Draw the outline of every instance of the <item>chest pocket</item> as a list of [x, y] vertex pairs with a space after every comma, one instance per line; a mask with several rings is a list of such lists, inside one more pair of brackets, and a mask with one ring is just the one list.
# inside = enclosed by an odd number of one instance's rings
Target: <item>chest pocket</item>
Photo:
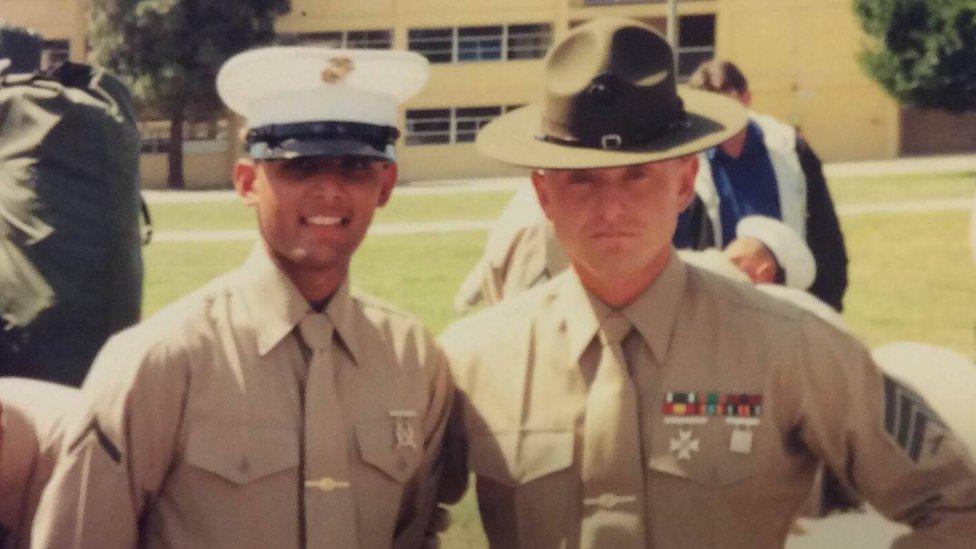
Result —
[[514, 487], [525, 484], [571, 467], [574, 459], [574, 434], [572, 430], [556, 430], [512, 431], [476, 434], [470, 438], [468, 456], [470, 470], [480, 477], [486, 477], [501, 484]]
[[189, 433], [185, 458], [190, 465], [217, 475], [235, 484], [243, 485], [285, 471], [297, 468], [299, 461], [297, 434], [287, 429], [279, 428], [266, 428], [205, 423], [194, 425]]
[[395, 481], [405, 483], [414, 475], [422, 460], [424, 445], [424, 432], [417, 417], [395, 419], [391, 418], [361, 421], [355, 425], [356, 439], [362, 459]]
[[682, 478], [709, 488], [719, 488], [753, 477], [756, 473], [756, 463], [768, 441], [761, 424], [758, 420], [737, 421], [733, 418], [711, 416], [707, 418], [705, 423], [668, 424], [664, 423], [655, 424], [652, 437], [651, 454], [648, 463], [650, 470]]

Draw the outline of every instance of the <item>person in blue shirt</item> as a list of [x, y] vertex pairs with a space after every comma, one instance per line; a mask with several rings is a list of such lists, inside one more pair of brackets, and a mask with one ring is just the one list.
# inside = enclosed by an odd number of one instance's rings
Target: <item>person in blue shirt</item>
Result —
[[[752, 215], [761, 215], [779, 219], [805, 239], [816, 260], [817, 277], [808, 291], [840, 312], [847, 285], [847, 254], [837, 215], [824, 178], [819, 158], [794, 128], [766, 115], [750, 112], [749, 122], [743, 132], [717, 146], [702, 153], [695, 188], [704, 205], [713, 229], [714, 244], [721, 248], [734, 240], [736, 227], [741, 218]], [[690, 87], [723, 94], [736, 99], [748, 108], [751, 104], [751, 96], [745, 76], [732, 62], [715, 59], [702, 64], [693, 74], [688, 83]]]

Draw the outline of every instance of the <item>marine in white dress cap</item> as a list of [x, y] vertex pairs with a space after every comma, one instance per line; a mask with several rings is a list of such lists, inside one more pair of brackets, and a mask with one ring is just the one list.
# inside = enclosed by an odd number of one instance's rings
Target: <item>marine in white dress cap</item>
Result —
[[399, 136], [397, 107], [419, 92], [429, 78], [429, 62], [422, 56], [413, 52], [382, 50], [349, 50], [318, 47], [266, 47], [243, 52], [227, 61], [218, 73], [216, 84], [220, 97], [229, 108], [247, 119], [246, 152], [253, 158], [260, 160], [293, 158], [303, 156], [358, 156], [395, 161], [394, 144]]

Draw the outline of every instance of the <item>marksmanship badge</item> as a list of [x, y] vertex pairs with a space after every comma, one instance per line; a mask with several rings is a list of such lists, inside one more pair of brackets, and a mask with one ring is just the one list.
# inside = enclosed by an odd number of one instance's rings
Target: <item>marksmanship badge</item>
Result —
[[416, 430], [410, 420], [417, 417], [416, 410], [401, 409], [389, 410], [389, 414], [393, 421], [397, 449], [404, 448], [410, 448], [417, 449], [416, 436]]

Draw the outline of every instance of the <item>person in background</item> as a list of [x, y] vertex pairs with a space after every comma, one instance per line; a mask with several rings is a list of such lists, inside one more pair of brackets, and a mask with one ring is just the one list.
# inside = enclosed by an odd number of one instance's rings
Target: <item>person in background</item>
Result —
[[843, 330], [847, 328], [842, 316], [827, 304], [806, 291], [816, 277], [816, 265], [812, 254], [804, 241], [794, 231], [779, 220], [763, 216], [748, 216], [740, 220], [737, 230], [738, 236], [722, 251], [713, 248], [699, 251], [681, 250], [677, 253], [684, 262], [704, 268], [733, 279], [754, 284], [756, 288], [768, 294], [788, 301], [811, 312], [826, 321]]
[[[847, 257], [844, 239], [819, 159], [811, 148], [793, 128], [767, 115], [751, 112], [746, 128], [728, 140], [701, 153], [695, 187], [704, 204], [713, 229], [715, 244], [722, 249], [735, 238], [738, 220], [749, 215], [763, 215], [781, 220], [805, 239], [817, 262], [817, 277], [809, 289], [811, 293], [840, 312], [847, 285]], [[722, 94], [736, 100], [748, 108], [753, 101], [746, 78], [736, 65], [728, 61], [715, 59], [704, 63], [692, 75], [687, 85], [693, 88]]]
[[0, 378], [0, 549], [26, 549], [30, 544], [30, 528], [42, 491], [52, 471], [61, 446], [63, 422], [75, 413], [79, 404], [79, 392], [75, 388], [36, 380], [17, 378]]

